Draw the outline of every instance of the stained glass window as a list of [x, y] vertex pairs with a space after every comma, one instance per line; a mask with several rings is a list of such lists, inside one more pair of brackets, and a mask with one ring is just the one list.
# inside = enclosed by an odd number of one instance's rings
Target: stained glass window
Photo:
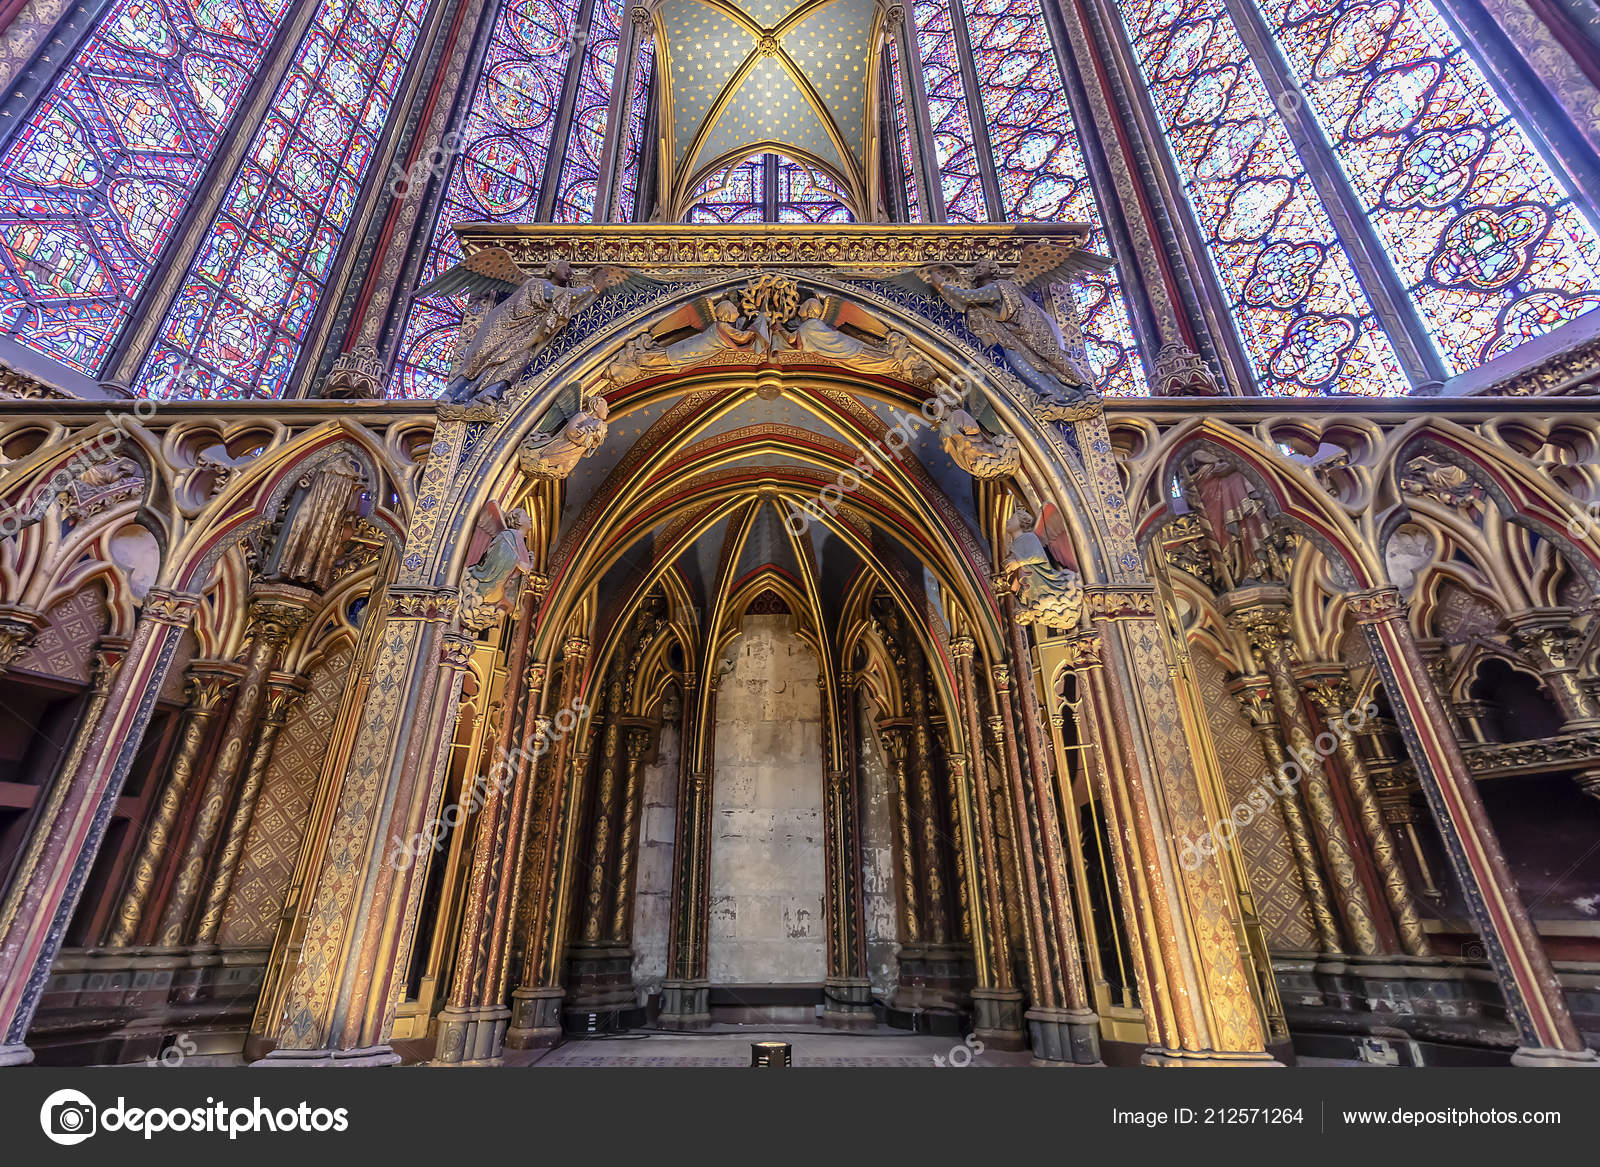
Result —
[[1409, 386], [1388, 338], [1381, 328], [1263, 82], [1222, 0], [1123, 0], [1122, 9], [1129, 36], [1199, 222], [1263, 394], [1302, 395], [1333, 391], [1363, 394], [1405, 393]]
[[891, 33], [887, 38], [897, 139], [899, 146], [899, 156], [909, 221], [918, 222], [923, 221], [908, 121], [908, 109], [904, 86], [904, 76], [901, 69], [898, 41]]
[[621, 33], [621, 0], [596, 0], [586, 38], [570, 130], [555, 197], [554, 222], [593, 222], [601, 167], [607, 135]]
[[711, 174], [698, 185], [690, 197], [691, 205], [685, 221], [691, 223], [761, 223], [765, 219], [764, 172], [764, 155], [755, 155]]
[[168, 315], [135, 389], [148, 396], [167, 396], [181, 383], [187, 395], [222, 398], [281, 396], [353, 209], [414, 43], [427, 0], [322, 0]]
[[1279, 43], [1309, 106], [1452, 374], [1467, 370], [1600, 305], [1600, 240], [1428, 0], [1262, 0], [1259, 9]]
[[0, 157], [0, 327], [25, 345], [90, 375], [98, 373], [217, 148], [290, 5], [284, 0], [116, 0], [55, 80], [28, 123]]
[[799, 223], [847, 223], [855, 220], [847, 204], [847, 195], [837, 182], [826, 173], [779, 154], [776, 161], [777, 179], [777, 221]]
[[612, 217], [616, 222], [633, 222], [637, 202], [641, 159], [646, 146], [644, 135], [653, 75], [654, 44], [645, 38], [640, 45], [640, 55], [635, 67], [633, 89], [629, 99], [627, 126], [619, 172], [618, 190]]
[[948, 222], [972, 223], [988, 221], [988, 213], [960, 67], [951, 13], [946, 0], [921, 0], [913, 5], [913, 17], [942, 191]]
[[[442, 207], [418, 282], [425, 283], [463, 257], [452, 229], [456, 223], [475, 220], [530, 222], [537, 217], [539, 188], [550, 148], [553, 123], [571, 53], [576, 0], [507, 0], [497, 19], [468, 113], [457, 133], [464, 148], [451, 167]], [[415, 300], [400, 342], [392, 396], [433, 399], [443, 392], [462, 307], [449, 299]]]
[[[1109, 242], [1101, 226], [1088, 172], [1039, 0], [968, 0], [965, 12], [978, 77], [982, 78], [980, 93], [1006, 218], [1011, 221], [1077, 221], [1095, 224], [1089, 247], [1101, 254], [1109, 254]], [[1115, 273], [1080, 278], [1074, 287], [1090, 361], [1106, 393], [1149, 394], [1123, 294]]]

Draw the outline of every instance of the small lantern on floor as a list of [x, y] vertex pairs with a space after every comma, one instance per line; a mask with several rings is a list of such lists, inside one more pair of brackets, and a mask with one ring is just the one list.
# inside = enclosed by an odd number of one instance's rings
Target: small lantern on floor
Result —
[[790, 1068], [792, 1064], [792, 1048], [790, 1043], [778, 1041], [760, 1041], [751, 1043], [752, 1057], [751, 1068]]

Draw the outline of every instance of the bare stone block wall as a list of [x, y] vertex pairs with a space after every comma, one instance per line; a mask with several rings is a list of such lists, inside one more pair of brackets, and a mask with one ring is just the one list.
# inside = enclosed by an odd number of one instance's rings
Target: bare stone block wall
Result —
[[714, 984], [816, 983], [825, 977], [823, 777], [821, 705], [816, 657], [783, 615], [748, 616], [741, 634], [720, 662], [716, 714], [710, 860], [709, 980]]

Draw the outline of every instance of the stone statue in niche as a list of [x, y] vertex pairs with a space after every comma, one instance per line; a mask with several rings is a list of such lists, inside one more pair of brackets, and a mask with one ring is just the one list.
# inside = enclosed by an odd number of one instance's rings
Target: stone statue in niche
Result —
[[608, 432], [608, 405], [604, 396], [596, 394], [582, 398], [577, 411], [554, 433], [536, 433], [524, 441], [519, 449], [519, 465], [526, 474], [539, 479], [566, 479], [582, 459], [593, 455], [604, 442]]
[[1016, 618], [1019, 623], [1062, 629], [1075, 629], [1081, 617], [1083, 608], [1083, 587], [1077, 571], [1055, 565], [1035, 528], [1035, 519], [1029, 511], [1018, 509], [1008, 520], [1006, 529], [1007, 543], [1000, 583], [1016, 599]]
[[1200, 449], [1191, 456], [1179, 480], [1186, 496], [1190, 500], [1216, 549], [1225, 584], [1229, 587], [1248, 581], [1286, 581], [1296, 539], [1292, 532], [1278, 529], [1268, 515], [1265, 502], [1242, 471], [1213, 450]]
[[367, 477], [356, 459], [348, 454], [337, 455], [304, 474], [287, 500], [278, 525], [278, 533], [263, 573], [265, 579], [323, 590], [332, 582], [338, 558], [355, 521], [359, 496]]
[[479, 521], [474, 544], [486, 540], [482, 554], [466, 569], [459, 591], [459, 618], [465, 628], [479, 630], [489, 627], [498, 616], [514, 609], [520, 590], [520, 578], [532, 570], [532, 560], [527, 544], [527, 534], [531, 526], [531, 518], [526, 510], [518, 507], [507, 514], [492, 500]]
[[[612, 266], [595, 267], [584, 282], [574, 282], [571, 265], [562, 259], [549, 264], [544, 274], [525, 277], [507, 251], [499, 247], [479, 250], [417, 291], [419, 296], [449, 296], [466, 290], [469, 294], [469, 311], [444, 400], [452, 404], [497, 400], [537, 352], [601, 295], [630, 277], [624, 269]], [[505, 297], [485, 310], [485, 301]]]
[[1405, 495], [1429, 500], [1474, 516], [1482, 514], [1484, 491], [1463, 468], [1427, 454], [1422, 454], [1408, 460], [1399, 476], [1399, 485]]
[[623, 384], [650, 375], [683, 371], [703, 364], [723, 352], [742, 351], [759, 358], [770, 351], [770, 327], [764, 314], [756, 314], [747, 319], [731, 297], [723, 297], [712, 305], [700, 331], [690, 337], [662, 346], [648, 329], [626, 341], [621, 353], [606, 366], [606, 377], [616, 384]]

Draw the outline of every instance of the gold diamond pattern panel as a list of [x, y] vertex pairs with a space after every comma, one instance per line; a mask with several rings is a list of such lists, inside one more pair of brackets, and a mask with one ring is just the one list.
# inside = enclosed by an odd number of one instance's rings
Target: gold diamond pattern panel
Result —
[[[1271, 951], [1315, 949], [1316, 943], [1303, 888], [1276, 804], [1241, 828], [1237, 838], [1251, 882], [1263, 931]], [[1259, 743], [1234, 698], [1227, 692], [1224, 666], [1202, 651], [1191, 654], [1230, 806], [1245, 805], [1253, 787], [1269, 772]]]
[[48, 626], [41, 630], [31, 645], [15, 664], [18, 669], [87, 684], [91, 675], [96, 644], [109, 626], [102, 593], [98, 587], [92, 585], [82, 589], [53, 606], [46, 614]]
[[325, 656], [313, 671], [309, 691], [291, 710], [274, 748], [271, 764], [252, 820], [247, 843], [220, 928], [220, 942], [226, 947], [253, 947], [272, 943], [287, 886], [290, 881], [350, 666], [351, 649], [346, 645]]

